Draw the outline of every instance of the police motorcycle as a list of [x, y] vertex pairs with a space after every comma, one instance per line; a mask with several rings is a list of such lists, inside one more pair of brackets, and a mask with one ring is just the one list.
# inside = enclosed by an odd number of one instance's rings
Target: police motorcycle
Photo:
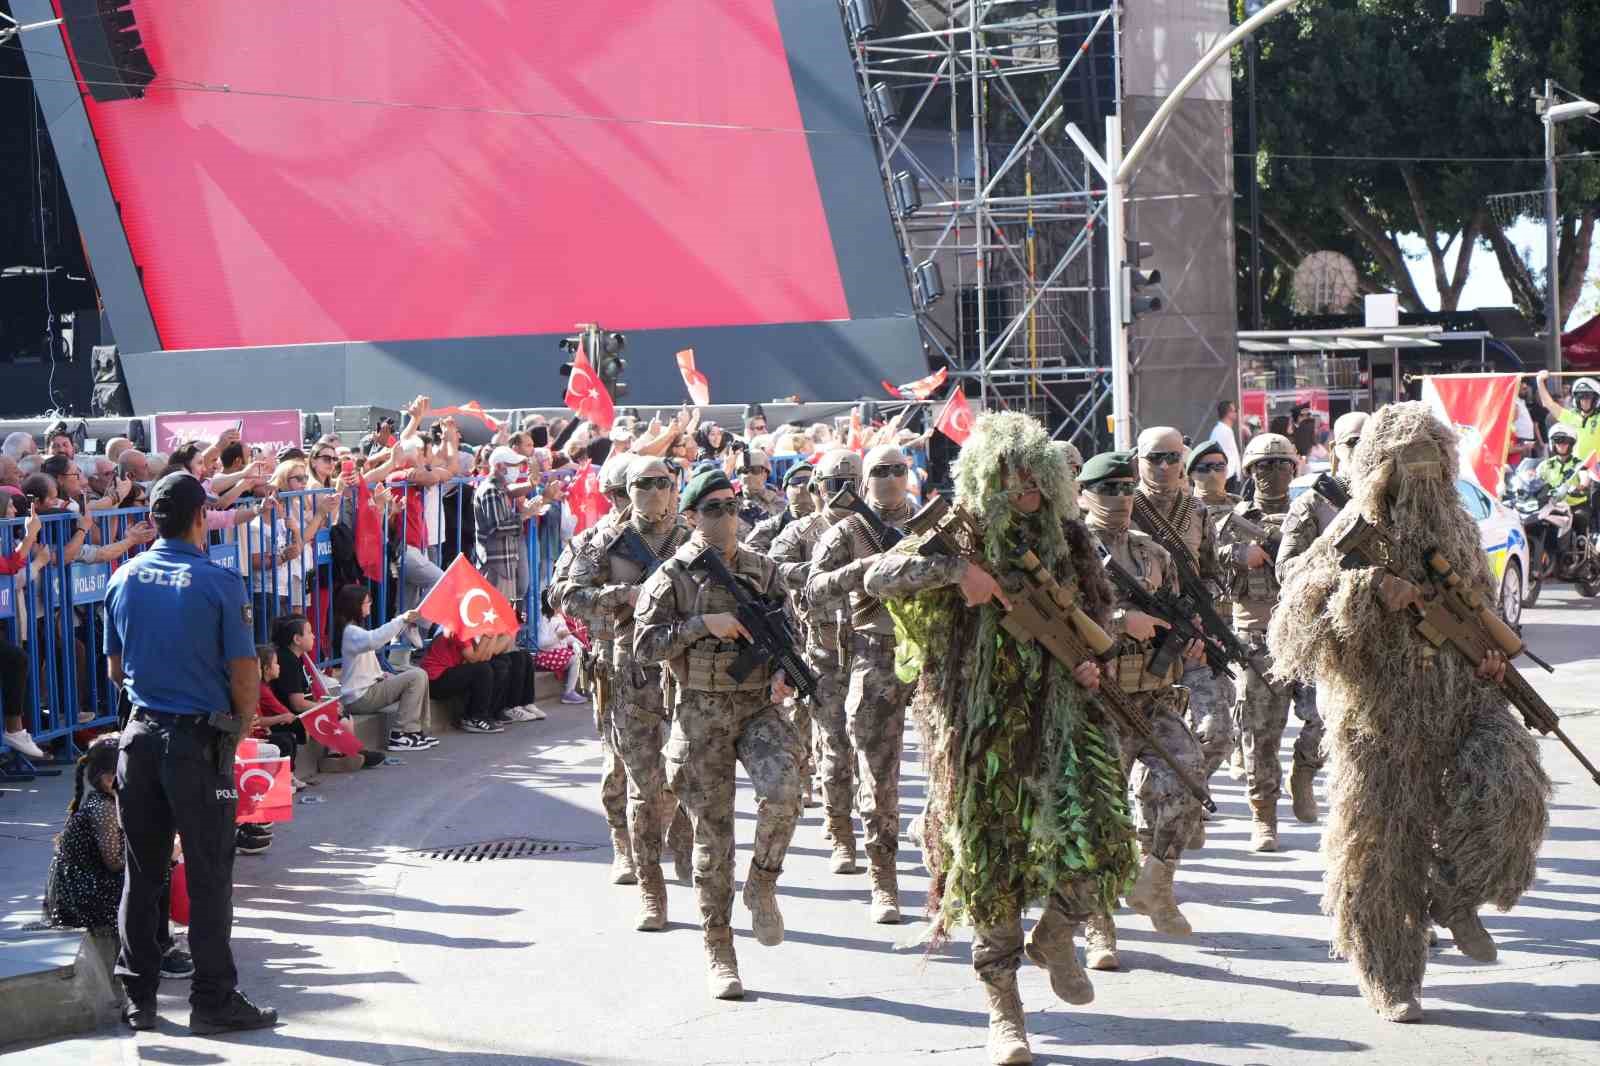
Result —
[[1529, 584], [1523, 606], [1533, 606], [1537, 600], [1544, 580], [1553, 579], [1573, 582], [1584, 597], [1600, 596], [1600, 531], [1588, 530], [1581, 534], [1574, 533], [1574, 517], [1567, 497], [1575, 489], [1570, 482], [1559, 487], [1550, 485], [1538, 472], [1539, 460], [1528, 458], [1521, 461], [1507, 483], [1504, 501], [1518, 516], [1522, 522], [1529, 547]]

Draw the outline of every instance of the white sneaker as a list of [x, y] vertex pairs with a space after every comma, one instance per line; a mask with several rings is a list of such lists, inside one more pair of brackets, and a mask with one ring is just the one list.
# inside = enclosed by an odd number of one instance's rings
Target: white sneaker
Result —
[[533, 703], [529, 703], [520, 708], [529, 715], [529, 720], [545, 720], [547, 716], [545, 712]]
[[7, 731], [3, 733], [5, 742], [10, 748], [31, 759], [47, 759], [47, 754], [36, 744], [28, 730], [25, 728], [15, 732]]
[[530, 714], [526, 707], [519, 706], [507, 709], [504, 713], [503, 720], [510, 723], [525, 723], [536, 719], [534, 715]]

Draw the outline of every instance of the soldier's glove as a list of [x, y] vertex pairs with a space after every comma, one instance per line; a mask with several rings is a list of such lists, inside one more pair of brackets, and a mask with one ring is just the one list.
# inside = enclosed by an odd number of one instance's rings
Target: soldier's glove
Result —
[[1423, 601], [1421, 590], [1417, 586], [1401, 577], [1386, 573], [1380, 578], [1377, 589], [1378, 596], [1386, 609], [1392, 612], [1404, 611], [1410, 605], [1420, 605]]

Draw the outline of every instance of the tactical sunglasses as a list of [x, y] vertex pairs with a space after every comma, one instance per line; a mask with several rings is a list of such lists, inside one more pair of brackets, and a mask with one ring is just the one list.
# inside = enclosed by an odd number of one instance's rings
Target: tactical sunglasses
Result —
[[735, 515], [738, 509], [738, 502], [732, 498], [705, 503], [697, 508], [698, 513], [704, 517], [713, 518]]
[[1227, 462], [1203, 462], [1198, 464], [1193, 468], [1196, 473], [1205, 474], [1223, 472], [1227, 469]]
[[875, 479], [885, 479], [902, 477], [906, 475], [908, 468], [903, 462], [896, 464], [881, 464], [872, 468], [869, 473], [869, 477]]
[[741, 474], [746, 475], [759, 474], [764, 478], [769, 475], [769, 468], [765, 467], [745, 467], [741, 469]]
[[1152, 452], [1141, 457], [1156, 466], [1172, 465], [1180, 462], [1183, 456], [1183, 452], [1173, 451]]
[[676, 479], [669, 475], [656, 475], [654, 476], [645, 476], [634, 479], [631, 483], [632, 487], [643, 489], [647, 491], [664, 491], [675, 487]]
[[1103, 481], [1090, 486], [1090, 491], [1100, 496], [1133, 496], [1138, 488], [1135, 482], [1127, 480], [1120, 481]]

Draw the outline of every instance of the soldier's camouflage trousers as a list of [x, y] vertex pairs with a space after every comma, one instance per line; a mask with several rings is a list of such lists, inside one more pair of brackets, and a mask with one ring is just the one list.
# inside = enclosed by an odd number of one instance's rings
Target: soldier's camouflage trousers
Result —
[[808, 644], [807, 659], [819, 680], [811, 710], [812, 720], [817, 733], [818, 758], [826, 817], [848, 819], [852, 810], [855, 775], [855, 750], [851, 741], [847, 722], [846, 703], [849, 685], [849, 674], [836, 651], [813, 643]]
[[[1248, 671], [1241, 680], [1240, 713], [1241, 744], [1247, 779], [1247, 791], [1252, 804], [1276, 804], [1282, 790], [1282, 774], [1279, 751], [1288, 716], [1291, 697], [1290, 686], [1281, 683], [1274, 689], [1261, 680], [1254, 671]], [[1271, 658], [1268, 652], [1264, 632], [1248, 631], [1239, 635], [1270, 676]]]
[[703, 927], [708, 930], [730, 926], [735, 878], [735, 820], [736, 764], [743, 766], [756, 795], [756, 818], [751, 864], [773, 873], [779, 872], [801, 811], [800, 743], [793, 730], [761, 692], [709, 692], [682, 689], [665, 753], [667, 776], [678, 803], [688, 811], [694, 833], [694, 878]]
[[[1139, 735], [1125, 731], [1119, 735], [1122, 765], [1129, 775], [1129, 783], [1135, 800], [1137, 833], [1144, 852], [1168, 862], [1178, 862], [1185, 845], [1201, 820], [1201, 804], [1185, 787], [1171, 767]], [[1175, 686], [1150, 695], [1129, 695], [1144, 704], [1154, 736], [1194, 777], [1201, 778], [1204, 760], [1201, 747], [1183, 717], [1184, 690]]]
[[1323, 719], [1317, 706], [1317, 694], [1315, 685], [1295, 684], [1293, 702], [1294, 713], [1302, 724], [1294, 746], [1294, 763], [1319, 769], [1324, 765], [1325, 757], [1322, 748], [1324, 729]]
[[894, 667], [894, 637], [857, 632], [852, 635], [852, 659], [846, 711], [850, 737], [856, 751], [859, 780], [857, 795], [863, 825], [864, 849], [870, 858], [892, 862], [897, 852], [899, 827], [899, 780], [906, 708], [913, 688], [897, 679]]
[[615, 687], [611, 679], [609, 642], [605, 642], [604, 651], [597, 651], [585, 671], [594, 708], [595, 720], [601, 743], [602, 761], [600, 788], [603, 809], [608, 826], [613, 831], [628, 836], [626, 770], [613, 742], [611, 726]]
[[788, 702], [782, 709], [782, 715], [794, 731], [799, 744], [799, 779], [803, 796], [807, 782], [811, 780], [816, 767], [811, 739], [813, 732], [813, 708], [810, 700], [796, 697]]
[[[1022, 908], [1019, 904], [1015, 913], [1000, 924], [975, 927], [972, 952], [973, 966], [982, 980], [1018, 970], [1023, 950]], [[1085, 879], [1072, 879], [1058, 886], [1045, 903], [1045, 908], [1057, 911], [1075, 926], [1088, 921], [1096, 907], [1092, 883]]]
[[627, 782], [627, 819], [636, 867], [641, 873], [659, 865], [668, 799], [665, 793], [666, 785], [662, 749], [667, 734], [659, 664], [642, 668], [643, 684], [634, 685], [636, 670], [622, 669], [615, 676], [610, 728], [611, 745], [625, 766]]
[[1186, 666], [1179, 683], [1190, 691], [1186, 718], [1201, 747], [1204, 763], [1204, 780], [1210, 777], [1227, 758], [1235, 742], [1235, 726], [1233, 720], [1234, 690], [1231, 677], [1227, 675], [1214, 676], [1209, 667], [1203, 664]]

